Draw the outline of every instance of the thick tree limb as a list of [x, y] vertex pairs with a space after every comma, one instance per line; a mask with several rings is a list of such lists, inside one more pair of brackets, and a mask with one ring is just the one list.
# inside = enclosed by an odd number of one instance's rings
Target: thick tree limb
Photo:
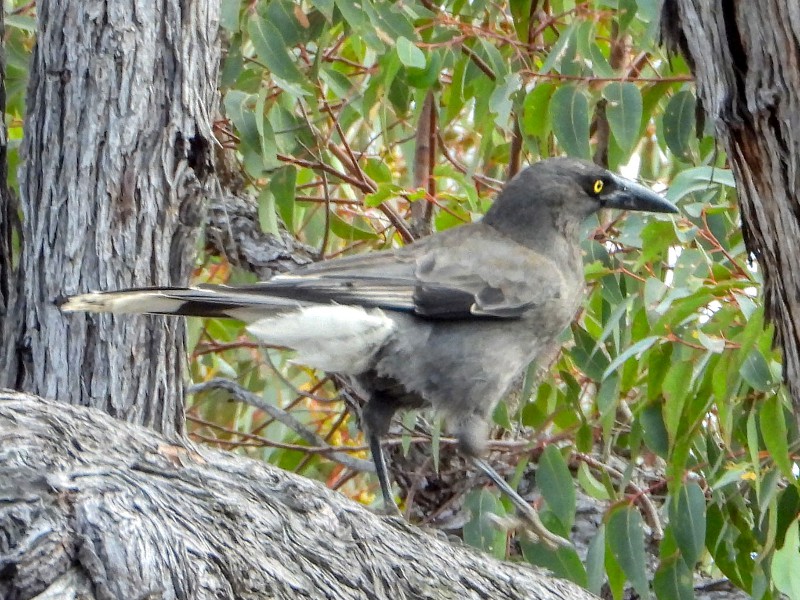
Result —
[[96, 410], [64, 405], [24, 394], [0, 392], [0, 597], [10, 600], [43, 594], [45, 598], [137, 598], [554, 598], [591, 598], [590, 594], [567, 582], [553, 578], [526, 565], [499, 562], [468, 547], [454, 545], [399, 520], [379, 517], [318, 483], [242, 457], [203, 448], [174, 445], [154, 432], [112, 418]]

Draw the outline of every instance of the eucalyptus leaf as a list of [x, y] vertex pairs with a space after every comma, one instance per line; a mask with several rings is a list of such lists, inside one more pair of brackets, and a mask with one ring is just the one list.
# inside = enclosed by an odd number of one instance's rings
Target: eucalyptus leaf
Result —
[[614, 510], [608, 520], [606, 538], [609, 549], [620, 566], [626, 577], [633, 585], [640, 598], [649, 599], [650, 595], [645, 560], [644, 532], [641, 516], [633, 506], [627, 505]]
[[573, 480], [567, 464], [558, 448], [553, 445], [547, 445], [539, 461], [537, 472], [537, 479], [540, 489], [549, 509], [558, 519], [561, 525], [560, 535], [568, 535], [574, 521], [576, 505], [576, 495]]
[[630, 82], [611, 82], [603, 89], [603, 96], [607, 101], [606, 114], [612, 134], [621, 148], [626, 154], [632, 151], [639, 138], [639, 132], [642, 119], [642, 98], [637, 86]]
[[260, 17], [253, 17], [248, 24], [248, 30], [256, 50], [257, 55], [267, 66], [276, 78], [286, 84], [298, 84], [287, 86], [287, 89], [301, 96], [304, 92], [300, 86], [306, 83], [306, 79], [300, 71], [291, 57], [279, 30], [270, 22]]
[[588, 159], [590, 154], [589, 139], [589, 107], [588, 100], [585, 94], [574, 85], [565, 85], [554, 92], [551, 101], [551, 120], [552, 128], [561, 145], [568, 154], [575, 157]]
[[506, 534], [493, 523], [492, 515], [505, 516], [505, 511], [497, 498], [485, 488], [479, 488], [468, 493], [464, 502], [464, 506], [469, 512], [472, 518], [463, 526], [463, 537], [465, 543], [481, 549], [498, 558], [505, 557]]
[[668, 103], [663, 116], [664, 137], [668, 147], [678, 158], [685, 158], [689, 154], [690, 148], [689, 144], [691, 135], [694, 129], [695, 111], [695, 98], [692, 92], [685, 90], [674, 94]]
[[670, 521], [675, 539], [680, 550], [688, 572], [700, 558], [705, 542], [706, 527], [705, 504], [705, 496], [699, 485], [695, 482], [689, 482], [680, 486], [675, 496], [671, 498], [669, 506]]
[[404, 37], [397, 38], [396, 50], [399, 58], [402, 64], [408, 67], [420, 68], [424, 68], [426, 64], [425, 54], [415, 45], [411, 41]]

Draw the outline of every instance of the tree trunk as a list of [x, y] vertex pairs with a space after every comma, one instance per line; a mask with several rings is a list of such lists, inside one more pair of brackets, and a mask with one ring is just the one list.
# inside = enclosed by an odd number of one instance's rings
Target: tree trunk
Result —
[[37, 6], [40, 27], [31, 66], [23, 152], [26, 162], [20, 175], [24, 249], [19, 273], [23, 284], [18, 300], [7, 316], [0, 363], [0, 382], [63, 402], [97, 407], [113, 416], [171, 434], [183, 432], [184, 327], [181, 321], [143, 325], [140, 317], [115, 321], [111, 316], [62, 315], [55, 304], [63, 296], [89, 290], [148, 285], [186, 284], [193, 265], [195, 242], [203, 214], [202, 205], [211, 174], [213, 137], [209, 118], [217, 103], [217, 2], [213, 0], [171, 0], [133, 5], [99, 0], [43, 0]]
[[0, 393], [0, 597], [11, 600], [42, 594], [47, 598], [276, 598], [392, 598], [439, 599], [448, 598], [568, 598], [577, 600], [594, 597], [583, 589], [523, 564], [503, 563], [467, 547], [455, 545], [397, 519], [379, 517], [320, 484], [252, 460], [184, 443], [176, 445], [148, 430], [112, 419], [98, 411], [52, 403], [22, 394]]
[[783, 351], [785, 376], [795, 407], [800, 408], [800, 269], [800, 195], [800, 70], [797, 59], [800, 54], [800, 9], [796, 0], [761, 0], [755, 2], [716, 0], [665, 0], [662, 16], [662, 36], [669, 46], [683, 54], [694, 71], [699, 101], [715, 126], [717, 137], [726, 148], [737, 183], [744, 238], [748, 249], [757, 259], [763, 272], [766, 315], [776, 323], [777, 340]]

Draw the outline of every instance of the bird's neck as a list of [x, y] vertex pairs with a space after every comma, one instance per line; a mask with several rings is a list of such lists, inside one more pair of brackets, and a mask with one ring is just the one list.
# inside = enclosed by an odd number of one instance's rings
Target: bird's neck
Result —
[[583, 263], [580, 242], [580, 222], [575, 219], [561, 219], [562, 215], [546, 206], [531, 207], [527, 206], [523, 210], [527, 209], [528, 213], [515, 219], [504, 218], [502, 212], [499, 219], [489, 211], [484, 218], [483, 222], [521, 245], [549, 258], [562, 265], [583, 279]]
[[579, 245], [580, 223], [574, 220], [559, 218], [559, 214], [546, 205], [537, 205], [532, 203], [527, 205], [518, 207], [513, 211], [488, 211], [483, 220], [484, 223], [492, 227], [507, 237], [524, 246], [545, 254], [560, 253], [568, 247]]

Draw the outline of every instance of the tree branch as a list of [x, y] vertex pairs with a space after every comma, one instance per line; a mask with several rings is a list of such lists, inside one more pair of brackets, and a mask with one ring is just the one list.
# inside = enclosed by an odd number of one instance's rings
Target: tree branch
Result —
[[318, 483], [242, 457], [191, 445], [174, 445], [154, 432], [109, 417], [97, 410], [69, 406], [24, 394], [0, 392], [0, 541], [0, 598], [30, 597], [45, 591], [73, 598], [77, 590], [94, 590], [94, 595], [117, 598], [166, 597], [191, 598], [497, 598], [591, 598], [586, 591], [525, 565], [500, 562], [465, 546], [455, 545], [397, 519], [380, 517]]

